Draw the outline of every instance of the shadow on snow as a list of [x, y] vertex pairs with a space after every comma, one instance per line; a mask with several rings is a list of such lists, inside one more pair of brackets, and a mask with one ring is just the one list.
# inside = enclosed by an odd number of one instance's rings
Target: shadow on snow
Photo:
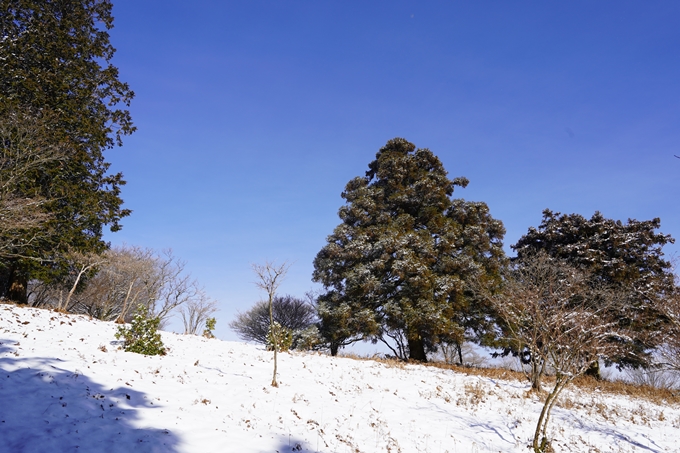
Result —
[[8, 346], [16, 341], [0, 339], [0, 353], [6, 356], [0, 359], [0, 452], [66, 451], [127, 453], [132, 451], [139, 452], [176, 452], [179, 440], [170, 430], [137, 427], [138, 408], [153, 407], [143, 393], [127, 388], [105, 388], [77, 371], [60, 368], [60, 360], [49, 358], [36, 358], [6, 357], [14, 350]]
[[291, 436], [279, 436], [281, 439], [278, 445], [274, 448], [274, 453], [315, 453], [328, 450], [318, 450], [304, 441]]

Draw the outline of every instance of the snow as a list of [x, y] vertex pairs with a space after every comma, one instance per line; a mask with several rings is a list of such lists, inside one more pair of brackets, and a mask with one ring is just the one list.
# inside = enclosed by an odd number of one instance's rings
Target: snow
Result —
[[[117, 349], [114, 324], [37, 309], [0, 305], [0, 452], [294, 452], [526, 452], [542, 405], [524, 382], [493, 379], [429, 367], [330, 357], [319, 353], [279, 354], [279, 388], [271, 387], [272, 353], [253, 345], [162, 332], [162, 338], [170, 352], [164, 357], [147, 357]], [[556, 452], [665, 452], [680, 451], [680, 408], [621, 396], [565, 390], [561, 406], [554, 408], [550, 431]]]

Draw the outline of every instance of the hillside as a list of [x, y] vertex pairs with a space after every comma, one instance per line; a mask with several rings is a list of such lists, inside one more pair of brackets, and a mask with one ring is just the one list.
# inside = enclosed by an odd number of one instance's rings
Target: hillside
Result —
[[[416, 365], [399, 365], [299, 353], [280, 355], [279, 389], [270, 387], [273, 355], [256, 346], [167, 333], [162, 337], [170, 352], [164, 357], [147, 357], [118, 350], [114, 336], [116, 325], [62, 313], [0, 304], [0, 452], [292, 452], [526, 452], [542, 404], [538, 398], [527, 393], [527, 383], [514, 380], [498, 380]], [[551, 424], [556, 452], [680, 452], [680, 408], [596, 391], [580, 394], [570, 391], [554, 410]]]

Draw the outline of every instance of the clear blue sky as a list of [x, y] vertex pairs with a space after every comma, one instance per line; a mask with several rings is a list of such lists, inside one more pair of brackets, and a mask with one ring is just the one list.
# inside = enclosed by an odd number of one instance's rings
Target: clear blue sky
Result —
[[[114, 0], [115, 27], [111, 33], [121, 78], [137, 93], [130, 110], [138, 131], [106, 155], [114, 171], [122, 171], [128, 182], [122, 193], [126, 207], [133, 210], [122, 231], [105, 237], [115, 245], [125, 243], [161, 249], [169, 247], [188, 263], [188, 269], [220, 303], [217, 334], [222, 339], [237, 339], [226, 326], [237, 310], [246, 310], [260, 297], [249, 265], [269, 259], [294, 263], [280, 291], [301, 296], [315, 285], [311, 281], [312, 261], [339, 220], [340, 194], [350, 178], [363, 175], [378, 149], [393, 137], [402, 137], [437, 154], [452, 177], [467, 176], [472, 183], [454, 196], [488, 203], [493, 216], [505, 222], [506, 249], [540, 219], [543, 208], [590, 217], [596, 210], [618, 220], [661, 218], [663, 232], [680, 239], [680, 158], [680, 99], [680, 2], [672, 1], [511, 1], [240, 1]], [[666, 247], [667, 255], [680, 251], [679, 244]]]

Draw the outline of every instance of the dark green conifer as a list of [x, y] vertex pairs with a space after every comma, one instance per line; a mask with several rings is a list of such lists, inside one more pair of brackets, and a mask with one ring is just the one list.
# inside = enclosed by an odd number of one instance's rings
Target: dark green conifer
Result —
[[7, 297], [22, 302], [26, 302], [26, 282], [28, 278], [58, 276], [66, 272], [65, 262], [61, 257], [67, 247], [82, 252], [99, 252], [106, 248], [102, 235], [104, 226], [109, 226], [113, 232], [121, 227], [120, 220], [131, 212], [121, 206], [120, 187], [125, 183], [120, 173], [108, 174], [109, 165], [104, 158], [104, 150], [121, 144], [121, 137], [134, 131], [129, 112], [117, 106], [127, 106], [134, 95], [127, 84], [118, 80], [118, 69], [110, 63], [115, 51], [110, 43], [108, 31], [113, 25], [110, 0], [0, 0], [0, 118], [6, 117], [8, 112], [22, 112], [46, 123], [41, 129], [49, 133], [48, 139], [65, 151], [65, 157], [35, 171], [28, 184], [18, 188], [29, 196], [39, 196], [46, 201], [41, 207], [51, 216], [39, 241], [33, 241], [30, 247], [22, 247], [22, 253], [32, 259], [4, 259], [0, 271], [0, 297]]
[[355, 178], [348, 183], [342, 196], [347, 203], [338, 211], [342, 222], [327, 239], [327, 243], [315, 258], [313, 279], [323, 284], [326, 290], [319, 298], [320, 331], [335, 354], [340, 346], [362, 339], [386, 342], [400, 356], [422, 361], [426, 360], [426, 352], [435, 348], [439, 341], [454, 338], [467, 328], [467, 318], [476, 317], [475, 311], [484, 310], [475, 305], [466, 283], [470, 278], [492, 281], [498, 277], [498, 270], [504, 260], [501, 241], [504, 233], [502, 222], [492, 219], [485, 204], [451, 199], [455, 186], [464, 187], [469, 183], [465, 177], [449, 180], [440, 160], [429, 149], [419, 149], [404, 139], [395, 138], [380, 149], [365, 176]]
[[[532, 227], [512, 248], [517, 251], [519, 263], [542, 251], [553, 257], [585, 270], [593, 276], [594, 284], [606, 284], [611, 288], [626, 294], [618, 308], [617, 318], [622, 326], [638, 331], [645, 340], [637, 339], [635, 355], [616, 357], [605, 357], [606, 361], [615, 362], [621, 365], [643, 365], [644, 351], [654, 346], [654, 335], [648, 334], [661, 330], [665, 321], [660, 305], [675, 289], [671, 263], [665, 259], [662, 249], [665, 244], [674, 242], [672, 236], [659, 233], [660, 218], [644, 221], [629, 219], [626, 223], [606, 218], [598, 211], [589, 220], [578, 214], [563, 214], [545, 209], [541, 223], [538, 228]], [[598, 374], [595, 368], [592, 373]]]

